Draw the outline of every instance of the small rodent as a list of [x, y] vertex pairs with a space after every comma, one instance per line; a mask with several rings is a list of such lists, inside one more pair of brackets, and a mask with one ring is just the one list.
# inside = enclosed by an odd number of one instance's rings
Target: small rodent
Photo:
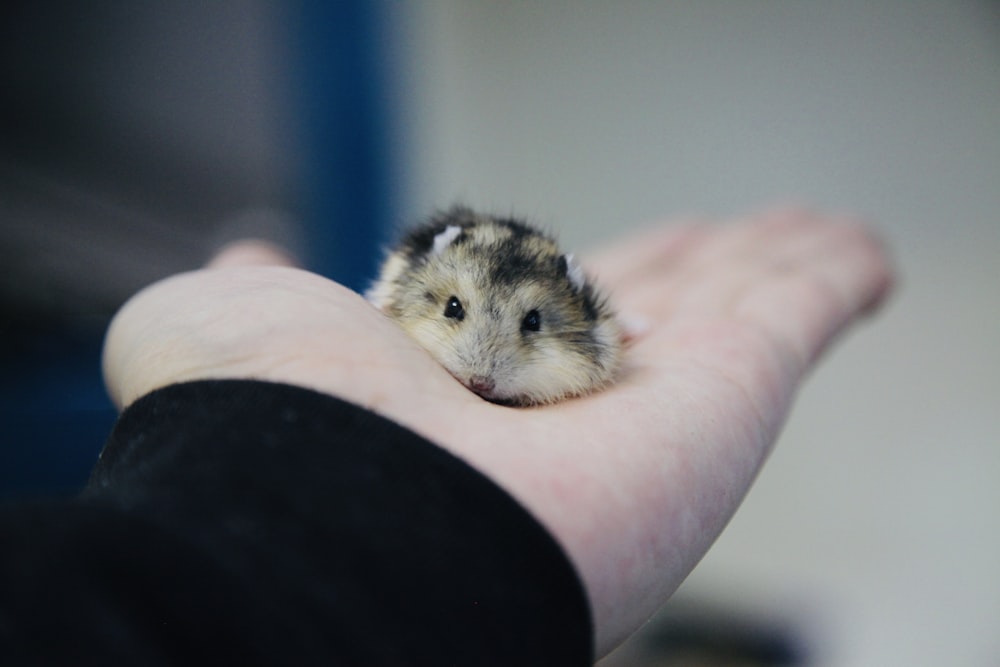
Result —
[[521, 406], [551, 403], [597, 390], [612, 381], [619, 367], [622, 347], [622, 332], [604, 297], [595, 290], [571, 255], [562, 253], [553, 239], [521, 220], [492, 217], [457, 205], [407, 233], [384, 261], [378, 278], [365, 297], [395, 321], [466, 387], [493, 403]]

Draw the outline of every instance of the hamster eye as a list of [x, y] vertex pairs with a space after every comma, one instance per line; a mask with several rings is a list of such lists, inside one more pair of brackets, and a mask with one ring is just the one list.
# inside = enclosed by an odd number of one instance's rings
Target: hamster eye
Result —
[[453, 318], [462, 321], [465, 314], [463, 306], [457, 297], [453, 295], [449, 298], [444, 311], [444, 316], [448, 318]]
[[521, 327], [522, 331], [527, 331], [536, 332], [540, 330], [541, 322], [541, 317], [539, 311], [534, 309], [526, 314], [522, 322]]

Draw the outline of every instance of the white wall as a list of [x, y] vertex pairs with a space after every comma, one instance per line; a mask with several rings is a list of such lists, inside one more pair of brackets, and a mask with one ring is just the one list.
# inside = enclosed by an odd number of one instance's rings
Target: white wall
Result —
[[435, 0], [396, 10], [399, 66], [406, 89], [400, 132], [407, 142], [405, 205], [413, 217], [458, 198], [482, 208], [523, 213], [552, 227], [572, 246], [617, 235], [623, 226], [683, 213], [736, 214], [788, 199], [866, 215], [885, 234], [895, 251], [903, 278], [899, 295], [879, 320], [857, 332], [828, 359], [808, 385], [779, 447], [744, 507], [680, 593], [757, 613], [789, 618], [806, 633], [822, 665], [980, 665], [1000, 663], [1000, 153], [1000, 7], [992, 2], [908, 0], [873, 2], [467, 2]]

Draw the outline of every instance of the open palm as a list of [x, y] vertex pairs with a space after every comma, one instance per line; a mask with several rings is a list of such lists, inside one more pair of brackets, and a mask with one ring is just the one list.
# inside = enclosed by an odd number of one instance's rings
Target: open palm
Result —
[[723, 226], [705, 224], [655, 228], [594, 255], [585, 264], [625, 319], [636, 323], [621, 380], [604, 392], [546, 407], [519, 409], [489, 404], [466, 390], [388, 320], [353, 292], [313, 274], [283, 265], [280, 254], [236, 248], [206, 269], [169, 278], [137, 294], [114, 319], [105, 348], [105, 374], [110, 393], [120, 406], [169, 383], [206, 378], [259, 378], [310, 387], [365, 406], [417, 431], [485, 472], [539, 518], [561, 542], [584, 579], [594, 613], [598, 654], [609, 651], [661, 605], [717, 537], [745, 494], [780, 429], [799, 383], [837, 333], [880, 302], [892, 282], [888, 261], [875, 239], [860, 225], [795, 209], [764, 214]]

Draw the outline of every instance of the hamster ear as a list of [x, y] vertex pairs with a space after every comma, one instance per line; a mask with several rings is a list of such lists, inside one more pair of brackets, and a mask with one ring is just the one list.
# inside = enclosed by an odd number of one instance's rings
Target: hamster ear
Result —
[[576, 260], [573, 254], [568, 253], [560, 256], [560, 268], [564, 270], [566, 276], [576, 291], [582, 291], [587, 281], [582, 268]]
[[449, 225], [443, 231], [438, 233], [434, 238], [430, 254], [434, 256], [441, 254], [446, 248], [452, 244], [462, 231], [461, 227], [454, 225]]

